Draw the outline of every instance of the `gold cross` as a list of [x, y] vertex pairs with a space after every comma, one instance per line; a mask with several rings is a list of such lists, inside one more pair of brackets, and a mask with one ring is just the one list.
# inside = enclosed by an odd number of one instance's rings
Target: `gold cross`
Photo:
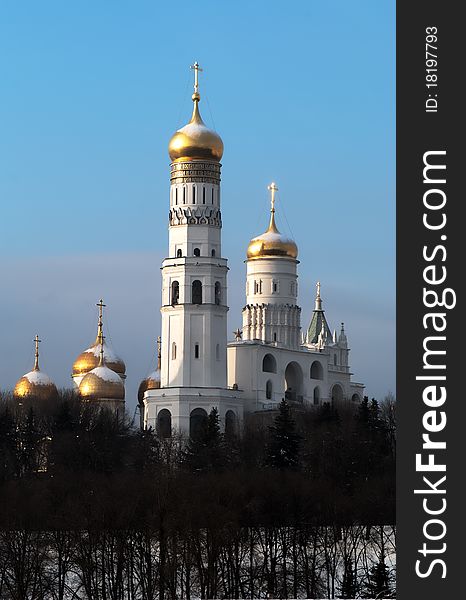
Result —
[[98, 333], [98, 338], [103, 340], [103, 308], [107, 306], [103, 303], [103, 299], [100, 299], [99, 303], [96, 304], [99, 308]]
[[321, 284], [319, 280], [316, 284], [317, 292], [317, 297], [320, 297], [320, 294]]
[[271, 193], [271, 212], [274, 213], [275, 211], [275, 194], [278, 190], [278, 188], [274, 182], [272, 182], [268, 187], [268, 189]]
[[194, 70], [194, 93], [198, 93], [199, 86], [198, 75], [199, 71], [203, 71], [203, 70], [197, 61], [192, 65], [189, 68]]
[[41, 341], [38, 336], [37, 333], [34, 339], [35, 345], [35, 357], [34, 370], [39, 370], [39, 365], [38, 361], [39, 355], [39, 344]]

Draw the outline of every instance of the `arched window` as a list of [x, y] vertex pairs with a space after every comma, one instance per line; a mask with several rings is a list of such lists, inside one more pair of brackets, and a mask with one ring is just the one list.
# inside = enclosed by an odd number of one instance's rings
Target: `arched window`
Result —
[[195, 359], [199, 359], [200, 355], [200, 347], [198, 343], [196, 343], [194, 347], [194, 357]]
[[190, 437], [193, 439], [199, 439], [205, 431], [207, 424], [207, 412], [202, 408], [197, 408], [192, 410], [190, 416]]
[[215, 249], [212, 249], [211, 254], [212, 257], [215, 257], [216, 255], [216, 253]]
[[173, 281], [171, 287], [171, 303], [173, 306], [179, 303], [179, 282], [177, 281]]
[[202, 304], [202, 284], [200, 280], [194, 280], [192, 283], [192, 303], [195, 304]]
[[178, 205], [178, 188], [175, 188], [175, 205]]
[[273, 334], [273, 341], [276, 342], [277, 342], [277, 334], [275, 331]]
[[215, 203], [214, 202], [214, 191], [212, 187], [211, 194], [211, 204]]
[[196, 204], [196, 188], [193, 184], [192, 188], [193, 202], [193, 204]]
[[313, 401], [314, 405], [318, 405], [320, 402], [320, 391], [319, 387], [315, 387], [313, 393]]
[[195, 247], [193, 253], [195, 257], [199, 257], [200, 255], [200, 249], [196, 247], [196, 249]]
[[206, 190], [204, 185], [203, 190], [203, 204], [207, 203], [206, 202]]
[[360, 398], [358, 394], [356, 392], [354, 395], [353, 393], [351, 400], [352, 398], [352, 402], [360, 402]]
[[167, 409], [162, 409], [157, 416], [157, 423], [156, 430], [159, 437], [164, 438], [170, 438], [171, 436], [172, 425], [171, 423], [172, 419], [170, 411]]
[[183, 204], [187, 203], [186, 202], [186, 189], [187, 188], [183, 187]]
[[343, 390], [341, 386], [339, 384], [335, 384], [332, 389], [332, 401], [337, 403], [342, 402], [344, 398], [343, 394]]
[[337, 356], [335, 353], [333, 357], [334, 362], [334, 366], [338, 365], [337, 364]]
[[177, 258], [183, 257], [182, 256], [182, 251], [183, 250], [179, 249], [177, 251]]
[[266, 382], [266, 399], [271, 400], [272, 398], [272, 394], [273, 388], [271, 379]]
[[310, 371], [310, 378], [313, 379], [322, 380], [323, 378], [323, 368], [320, 362], [318, 361], [314, 361], [311, 366]]
[[220, 305], [221, 301], [221, 286], [220, 282], [217, 281], [216, 280], [214, 290], [215, 288], [215, 303], [216, 305]]
[[232, 410], [228, 410], [225, 415], [225, 436], [230, 438], [236, 436], [238, 432], [238, 420], [236, 414]]
[[174, 342], [172, 342], [172, 360], [176, 360], [177, 350], [176, 343]]
[[265, 372], [276, 373], [277, 371], [277, 365], [275, 357], [271, 354], [266, 354], [263, 359], [262, 367], [262, 371]]

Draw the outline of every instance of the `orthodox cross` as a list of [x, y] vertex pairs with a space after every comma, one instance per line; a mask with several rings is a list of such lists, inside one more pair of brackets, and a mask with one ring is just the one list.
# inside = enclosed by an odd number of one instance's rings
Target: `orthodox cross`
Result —
[[198, 91], [199, 87], [198, 76], [199, 71], [203, 71], [198, 62], [197, 61], [192, 65], [189, 67], [194, 70], [194, 93], [196, 94], [200, 93]]
[[317, 292], [317, 297], [319, 297], [320, 299], [320, 294], [321, 284], [319, 280], [316, 284]]
[[274, 213], [275, 211], [275, 194], [278, 190], [278, 188], [274, 182], [273, 182], [268, 186], [268, 190], [270, 190], [271, 194], [271, 212]]
[[39, 370], [39, 361], [38, 363], [39, 355], [39, 344], [41, 341], [38, 336], [37, 333], [34, 339], [35, 345], [35, 357], [34, 370]]
[[102, 339], [101, 343], [103, 344], [103, 308], [107, 306], [103, 303], [103, 299], [100, 299], [99, 303], [95, 305], [99, 307], [99, 311], [98, 332], [98, 337]]

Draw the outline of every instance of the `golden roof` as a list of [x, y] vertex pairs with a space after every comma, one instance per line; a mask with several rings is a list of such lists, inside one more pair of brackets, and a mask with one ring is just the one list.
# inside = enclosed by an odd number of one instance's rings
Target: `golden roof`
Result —
[[194, 105], [191, 119], [188, 124], [177, 131], [170, 140], [168, 148], [169, 155], [172, 162], [181, 162], [195, 160], [209, 160], [219, 162], [222, 158], [224, 146], [221, 138], [216, 132], [208, 128], [204, 123], [201, 117], [198, 106], [200, 99], [200, 95], [198, 89], [198, 71], [201, 70], [197, 62], [192, 67], [195, 72], [194, 92], [192, 98]]
[[88, 373], [99, 365], [99, 357], [101, 346], [103, 345], [105, 365], [123, 377], [125, 375], [126, 367], [124, 361], [116, 355], [104, 340], [103, 331], [103, 308], [106, 306], [101, 299], [97, 305], [99, 308], [99, 315], [97, 336], [93, 344], [79, 355], [73, 364], [72, 372], [72, 376], [81, 375]]
[[[97, 335], [96, 339], [92, 346], [79, 355], [73, 364], [72, 375], [81, 375], [89, 372], [98, 366], [99, 362], [99, 348], [100, 346], [99, 335]], [[113, 353], [110, 347], [104, 341], [104, 356], [106, 365], [115, 372], [121, 375], [125, 375], [126, 367], [124, 361]]]
[[298, 249], [296, 243], [291, 239], [280, 233], [275, 222], [275, 193], [278, 189], [273, 182], [268, 188], [271, 192], [271, 212], [269, 225], [266, 231], [262, 234], [252, 239], [249, 244], [247, 250], [247, 259], [253, 259], [277, 257], [296, 259], [298, 255]]
[[22, 376], [17, 382], [14, 388], [13, 394], [16, 399], [36, 398], [43, 401], [54, 399], [58, 396], [58, 391], [55, 385], [48, 375], [40, 370], [38, 360], [39, 356], [38, 345], [40, 341], [36, 334], [35, 341], [35, 360], [33, 370]]
[[108, 399], [119, 400], [124, 400], [125, 396], [125, 388], [123, 382], [118, 374], [104, 364], [95, 368], [84, 376], [79, 386], [79, 392], [82, 398], [87, 401]]
[[81, 381], [79, 387], [79, 392], [83, 400], [92, 401], [97, 401], [105, 399], [120, 400], [124, 400], [125, 396], [125, 388], [121, 377], [114, 371], [106, 366], [104, 354], [104, 340], [102, 335], [100, 339], [99, 365], [84, 376]]

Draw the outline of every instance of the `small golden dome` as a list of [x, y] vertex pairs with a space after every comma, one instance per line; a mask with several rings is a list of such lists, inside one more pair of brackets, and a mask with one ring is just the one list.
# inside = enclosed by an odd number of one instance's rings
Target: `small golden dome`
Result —
[[141, 381], [138, 391], [138, 403], [142, 405], [144, 394], [147, 390], [160, 389], [161, 385], [161, 340], [160, 335], [157, 339], [157, 365], [156, 370], [149, 374], [146, 378]]
[[149, 374], [146, 378], [142, 380], [138, 389], [138, 401], [141, 405], [143, 401], [144, 394], [147, 390], [160, 389], [161, 385], [160, 375], [160, 371], [156, 370]]
[[35, 360], [33, 370], [27, 373], [20, 378], [15, 385], [13, 393], [15, 398], [19, 400], [29, 398], [34, 398], [44, 401], [56, 399], [58, 395], [58, 391], [55, 385], [48, 375], [40, 370], [38, 359], [39, 358], [38, 345], [40, 341], [36, 334], [35, 341]]
[[[87, 373], [98, 366], [99, 362], [100, 340], [99, 342], [99, 334], [91, 347], [86, 350], [79, 355], [73, 364], [72, 375], [82, 375]], [[125, 375], [126, 367], [124, 361], [116, 355], [114, 353], [107, 343], [104, 342], [104, 357], [106, 365], [115, 372], [121, 375]]]
[[292, 239], [287, 237], [280, 233], [275, 224], [275, 191], [279, 189], [272, 183], [269, 187], [272, 193], [271, 206], [271, 213], [269, 225], [266, 232], [252, 239], [249, 244], [247, 250], [247, 258], [250, 259], [277, 257], [296, 259], [298, 255], [298, 249], [296, 244]]
[[84, 376], [79, 386], [79, 392], [83, 400], [90, 401], [97, 401], [107, 399], [120, 400], [124, 400], [125, 396], [125, 388], [123, 382], [118, 374], [104, 364], [95, 368]]
[[170, 140], [168, 148], [170, 159], [174, 162], [179, 162], [195, 160], [209, 160], [219, 162], [222, 157], [224, 148], [222, 139], [216, 132], [208, 128], [204, 123], [200, 115], [198, 105], [200, 99], [199, 94], [194, 93], [192, 97], [194, 102], [192, 117], [188, 124], [177, 131]]

